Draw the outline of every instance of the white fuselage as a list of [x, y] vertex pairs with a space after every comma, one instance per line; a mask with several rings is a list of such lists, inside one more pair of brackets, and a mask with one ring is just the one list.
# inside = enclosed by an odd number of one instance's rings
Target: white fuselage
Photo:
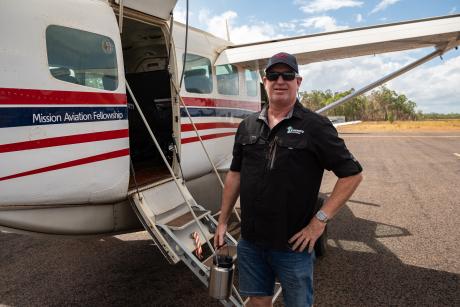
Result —
[[[132, 139], [136, 130], [131, 126], [128, 114], [133, 109], [126, 94], [125, 74], [128, 82], [148, 73], [167, 71], [167, 65], [165, 56], [155, 56], [154, 44], [160, 44], [163, 50], [169, 50], [169, 25], [165, 20], [125, 8], [125, 26], [121, 37], [114, 9], [105, 1], [75, 0], [41, 0], [19, 1], [7, 0], [0, 3], [0, 126], [0, 226], [36, 232], [55, 233], [96, 233], [123, 230], [134, 225], [126, 200], [130, 186], [130, 159], [133, 155]], [[230, 160], [234, 134], [238, 124], [244, 117], [260, 108], [259, 79], [254, 79], [253, 71], [234, 64], [232, 74], [226, 74], [225, 67], [217, 68], [212, 65], [221, 49], [230, 43], [196, 29], [189, 29], [187, 53], [210, 61], [209, 71], [203, 76], [210, 85], [203, 93], [191, 87], [199, 79], [192, 75], [208, 67], [194, 66], [192, 57], [180, 94], [189, 110], [213, 162], [218, 165]], [[185, 48], [185, 27], [177, 23], [173, 26], [171, 58], [168, 71], [172, 79], [164, 82], [171, 89], [166, 99], [155, 98], [157, 111], [162, 101], [166, 101], [169, 121], [167, 137], [173, 138], [178, 145], [183, 177], [192, 182], [210, 173], [211, 166], [174, 89], [181, 75]], [[144, 46], [139, 33], [154, 33], [159, 33], [158, 39], [150, 35], [152, 43]], [[147, 84], [152, 92], [159, 91], [163, 85], [154, 82]], [[173, 158], [171, 164], [176, 174], [181, 176], [177, 159]], [[231, 76], [234, 88], [225, 90]], [[142, 145], [137, 144], [137, 152], [142, 151]], [[149, 108], [149, 102], [144, 102], [145, 108]]]

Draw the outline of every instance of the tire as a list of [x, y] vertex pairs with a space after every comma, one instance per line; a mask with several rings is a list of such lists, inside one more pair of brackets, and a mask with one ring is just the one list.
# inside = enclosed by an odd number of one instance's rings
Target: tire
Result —
[[[323, 233], [318, 239], [315, 244], [314, 248], [315, 252], [317, 258], [321, 258], [325, 256], [327, 253], [327, 224]], [[320, 210], [324, 203], [326, 199], [326, 196], [320, 194], [319, 196], [318, 194], [318, 198], [315, 209], [315, 213], [319, 210]]]

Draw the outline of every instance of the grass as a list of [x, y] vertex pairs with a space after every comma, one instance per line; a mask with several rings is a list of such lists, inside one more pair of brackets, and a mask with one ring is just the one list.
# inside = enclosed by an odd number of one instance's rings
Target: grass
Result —
[[414, 121], [395, 121], [391, 123], [387, 121], [371, 121], [353, 125], [338, 127], [338, 132], [402, 132], [400, 131], [409, 132], [431, 132], [454, 131], [460, 131], [460, 119], [456, 119], [454, 120], [436, 120]]

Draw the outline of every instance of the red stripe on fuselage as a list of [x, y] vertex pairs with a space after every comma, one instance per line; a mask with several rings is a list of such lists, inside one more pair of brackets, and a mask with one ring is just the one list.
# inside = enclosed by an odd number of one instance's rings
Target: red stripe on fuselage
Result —
[[238, 100], [218, 99], [203, 98], [189, 97], [183, 97], [184, 104], [187, 106], [202, 107], [230, 108], [234, 108], [243, 109], [254, 111], [259, 111], [261, 107], [260, 102], [256, 101], [242, 101]]
[[[238, 128], [239, 124], [239, 123], [219, 122], [215, 122], [211, 123], [195, 123], [196, 129], [198, 130], [202, 130], [220, 128]], [[194, 131], [193, 125], [191, 124], [182, 124], [181, 127], [181, 132]]]
[[86, 164], [92, 163], [105, 160], [121, 157], [129, 155], [129, 148], [125, 149], [119, 150], [97, 155], [75, 160], [70, 161], [45, 167], [37, 169], [15, 174], [3, 177], [0, 178], [0, 181], [3, 181], [16, 178], [47, 172], [62, 169], [76, 166]]
[[[207, 140], [211, 139], [224, 137], [234, 135], [237, 133], [235, 132], [229, 132], [225, 133], [220, 133], [204, 135], [200, 135], [201, 139], [203, 140]], [[199, 141], [199, 138], [197, 137], [188, 137], [190, 138], [185, 138], [181, 139], [181, 144], [185, 144]]]
[[43, 148], [50, 147], [67, 145], [107, 140], [128, 137], [129, 135], [128, 129], [122, 129], [120, 130], [116, 130], [82, 134], [57, 137], [20, 142], [0, 145], [0, 153], [26, 150]]
[[91, 92], [64, 91], [50, 90], [22, 89], [14, 88], [0, 88], [0, 105], [63, 105], [114, 105], [127, 105], [127, 99], [126, 94], [113, 93]]

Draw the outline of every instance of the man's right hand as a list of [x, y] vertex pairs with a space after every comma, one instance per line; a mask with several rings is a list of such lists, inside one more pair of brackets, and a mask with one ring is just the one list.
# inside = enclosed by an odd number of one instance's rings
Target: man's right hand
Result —
[[217, 229], [216, 229], [214, 237], [214, 248], [216, 249], [220, 247], [225, 244], [225, 240], [224, 239], [227, 229], [227, 224], [225, 223], [218, 223]]
[[230, 217], [231, 213], [239, 194], [240, 180], [240, 172], [235, 172], [230, 170], [226, 176], [226, 179], [222, 197], [222, 203], [217, 228], [214, 237], [214, 247], [216, 248], [220, 247], [225, 244], [224, 238], [227, 230], [227, 223]]

